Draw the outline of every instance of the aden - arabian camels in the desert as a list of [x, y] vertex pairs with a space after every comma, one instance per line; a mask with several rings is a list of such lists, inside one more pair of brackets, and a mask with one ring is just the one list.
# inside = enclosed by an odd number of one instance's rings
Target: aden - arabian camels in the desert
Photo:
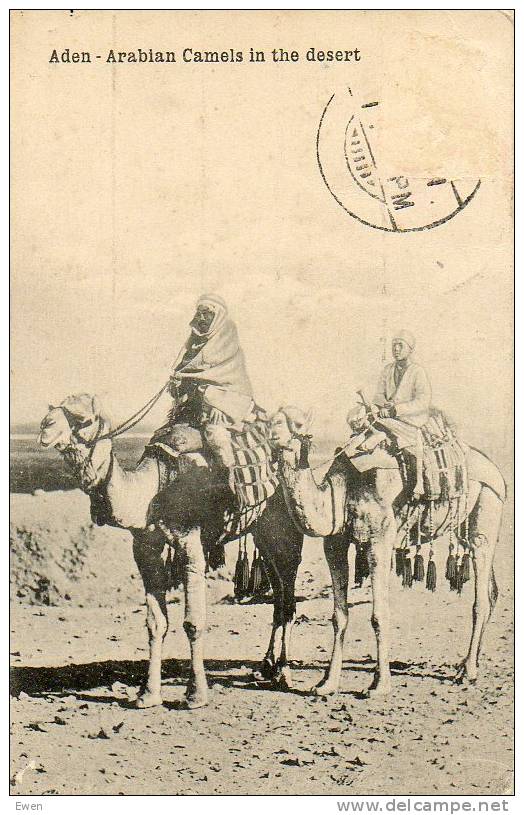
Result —
[[[69, 397], [58, 407], [52, 407], [42, 422], [40, 440], [44, 447], [55, 447], [73, 467], [84, 490], [105, 502], [107, 513], [104, 522], [132, 531], [133, 551], [145, 587], [150, 654], [147, 682], [136, 703], [140, 708], [161, 704], [161, 669], [162, 645], [167, 629], [166, 591], [173, 582], [165, 558], [167, 524], [185, 591], [184, 627], [191, 648], [191, 671], [185, 696], [189, 708], [207, 704], [207, 683], [204, 668], [203, 638], [206, 616], [204, 546], [219, 539], [232, 494], [214, 480], [204, 458], [198, 453], [201, 443], [200, 432], [188, 427], [179, 427], [177, 444], [182, 459], [191, 459], [186, 473], [169, 492], [169, 501], [163, 495], [157, 459], [144, 457], [134, 471], [124, 471], [114, 456], [108, 425], [96, 398], [84, 395]], [[290, 685], [289, 642], [295, 611], [294, 589], [304, 535], [324, 538], [324, 549], [332, 577], [334, 598], [334, 645], [329, 669], [313, 691], [323, 696], [337, 691], [341, 676], [344, 640], [348, 619], [348, 546], [353, 536], [365, 543], [373, 593], [372, 625], [377, 638], [377, 667], [369, 694], [388, 693], [391, 683], [389, 659], [390, 646], [388, 589], [392, 554], [406, 510], [401, 474], [394, 458], [388, 467], [359, 472], [344, 453], [335, 458], [324, 479], [318, 485], [308, 462], [310, 439], [303, 427], [290, 427], [288, 442], [279, 440], [279, 486], [252, 528], [255, 542], [264, 557], [275, 598], [273, 629], [260, 674], [284, 689]], [[473, 562], [475, 585], [472, 633], [468, 653], [457, 672], [457, 680], [476, 680], [482, 635], [498, 596], [492, 564], [505, 496], [505, 483], [496, 466], [482, 452], [462, 444], [469, 479], [464, 502], [456, 502], [454, 527], [461, 530], [461, 543]], [[435, 503], [418, 528], [427, 541], [445, 532], [451, 522], [450, 503]], [[300, 455], [289, 455], [290, 442], [300, 443]], [[281, 652], [275, 660], [276, 633], [282, 634]]]

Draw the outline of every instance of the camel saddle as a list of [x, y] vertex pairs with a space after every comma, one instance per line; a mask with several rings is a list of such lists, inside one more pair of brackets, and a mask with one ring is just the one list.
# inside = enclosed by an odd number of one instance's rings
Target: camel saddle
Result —
[[[466, 494], [468, 481], [466, 459], [466, 454], [456, 435], [455, 428], [449, 420], [440, 410], [432, 409], [429, 420], [420, 430], [420, 448], [418, 452], [422, 459], [422, 473], [423, 491], [420, 499], [424, 501], [446, 501]], [[360, 439], [355, 436], [355, 443], [347, 452], [348, 457], [355, 468], [362, 473], [375, 469], [399, 469], [405, 488], [410, 486], [405, 455], [383, 431], [376, 431]]]
[[[234, 463], [232, 471], [236, 497], [241, 511], [262, 505], [273, 493], [278, 485], [275, 465], [272, 460], [272, 453], [267, 436], [266, 424], [260, 419], [255, 422], [245, 424], [242, 430], [230, 429]], [[168, 424], [157, 430], [145, 448], [144, 455], [154, 456], [164, 464], [164, 477], [168, 482], [179, 477], [189, 468], [201, 466], [217, 469], [212, 452], [208, 448], [200, 430], [187, 424]], [[227, 480], [228, 473], [224, 473], [224, 480]]]

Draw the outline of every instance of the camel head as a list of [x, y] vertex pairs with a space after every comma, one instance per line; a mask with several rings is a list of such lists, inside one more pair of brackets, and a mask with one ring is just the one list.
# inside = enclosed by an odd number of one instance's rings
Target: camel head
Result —
[[87, 446], [99, 436], [109, 431], [110, 424], [108, 420], [103, 414], [98, 398], [87, 394], [76, 394], [66, 398], [57, 406], [50, 405], [48, 412], [40, 424], [39, 443], [46, 448], [53, 447], [61, 452], [72, 446], [83, 445]]
[[269, 438], [272, 446], [278, 453], [278, 475], [290, 513], [298, 527], [306, 534], [313, 536], [322, 536], [331, 535], [341, 531], [344, 525], [346, 478], [343, 472], [331, 474], [320, 484], [316, 482], [308, 460], [312, 439], [309, 431], [311, 415], [293, 407], [282, 407], [272, 417], [269, 424]]
[[309, 448], [311, 438], [308, 434], [308, 430], [311, 423], [312, 417], [310, 412], [305, 412], [293, 406], [284, 406], [269, 418], [269, 442], [278, 455], [279, 461], [293, 463], [302, 458], [305, 447]]
[[54, 448], [62, 455], [78, 477], [83, 488], [90, 489], [107, 473], [111, 452], [111, 440], [97, 441], [110, 430], [110, 422], [103, 413], [97, 397], [86, 394], [76, 394], [66, 398], [57, 406], [49, 406], [49, 411], [41, 422], [38, 440], [43, 448]]

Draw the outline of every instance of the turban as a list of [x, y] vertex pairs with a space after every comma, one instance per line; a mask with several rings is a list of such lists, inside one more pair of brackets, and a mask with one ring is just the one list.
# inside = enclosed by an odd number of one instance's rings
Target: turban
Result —
[[216, 310], [217, 306], [218, 306], [225, 311], [227, 311], [227, 307], [225, 302], [222, 298], [215, 294], [204, 294], [197, 299], [196, 305], [197, 307], [202, 304], [207, 304], [212, 305]]
[[414, 335], [409, 331], [404, 329], [397, 332], [393, 338], [393, 342], [396, 340], [400, 340], [409, 346], [412, 351], [415, 348], [416, 342]]
[[192, 329], [194, 334], [203, 339], [210, 339], [215, 334], [225, 321], [227, 317], [227, 307], [225, 301], [217, 295], [213, 294], [204, 294], [197, 299], [196, 308], [202, 305], [210, 306], [214, 310], [215, 315], [207, 332], [202, 333], [194, 327]]

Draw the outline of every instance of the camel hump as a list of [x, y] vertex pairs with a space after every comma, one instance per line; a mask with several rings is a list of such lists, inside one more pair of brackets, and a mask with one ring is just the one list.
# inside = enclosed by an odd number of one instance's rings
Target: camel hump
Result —
[[466, 454], [466, 459], [469, 479], [482, 484], [490, 488], [502, 502], [505, 502], [507, 495], [507, 490], [505, 481], [497, 466], [484, 453], [473, 447], [463, 444], [463, 448]]

